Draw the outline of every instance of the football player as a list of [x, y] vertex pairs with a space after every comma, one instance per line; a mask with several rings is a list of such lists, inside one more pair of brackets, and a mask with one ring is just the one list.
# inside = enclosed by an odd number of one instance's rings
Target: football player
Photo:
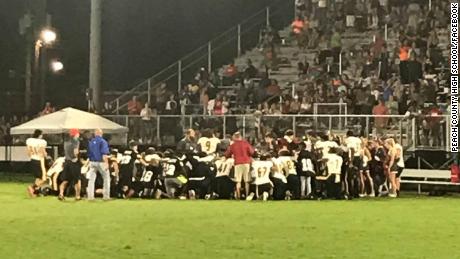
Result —
[[[176, 194], [183, 194], [182, 190], [188, 181], [186, 172], [184, 168], [184, 164], [182, 160], [174, 154], [172, 150], [169, 149], [164, 152], [164, 157], [162, 161], [163, 174], [165, 178], [164, 182], [166, 191], [167, 193], [167, 197], [171, 198], [175, 198], [179, 195]], [[184, 195], [181, 195], [181, 200]]]
[[279, 158], [278, 159], [278, 154], [273, 151], [271, 160], [273, 164], [272, 172], [271, 176], [271, 180], [273, 184], [273, 195], [272, 195], [274, 200], [283, 200], [287, 198], [285, 197], [290, 197], [290, 194], [288, 190], [287, 191], [287, 186], [288, 182], [283, 169], [283, 164]]
[[[340, 193], [340, 179], [341, 169], [343, 161], [342, 157], [338, 155], [338, 148], [333, 147], [329, 149], [329, 153], [323, 156], [322, 160], [326, 163], [327, 173], [326, 175], [316, 177], [317, 180], [322, 181], [323, 187], [322, 192], [323, 190], [322, 196], [324, 197], [337, 198], [338, 200]], [[326, 193], [323, 192], [327, 189]]]
[[283, 147], [279, 152], [279, 159], [281, 163], [283, 171], [287, 179], [287, 185], [288, 191], [286, 197], [288, 200], [293, 198], [294, 199], [300, 199], [300, 183], [299, 178], [297, 174], [296, 165], [295, 159], [291, 151], [286, 148], [288, 147]]
[[312, 192], [311, 189], [311, 180], [315, 175], [315, 171], [314, 162], [315, 160], [313, 154], [307, 147], [306, 143], [302, 141], [299, 145], [300, 152], [298, 153], [297, 160], [297, 174], [299, 175], [300, 185], [300, 194], [302, 199], [310, 196]]
[[270, 180], [270, 175], [273, 168], [274, 167], [270, 154], [265, 154], [261, 156], [259, 161], [254, 161], [252, 164], [252, 172], [251, 172], [253, 180], [252, 185], [251, 183], [252, 190], [246, 200], [251, 201], [255, 197], [258, 199], [262, 198], [262, 200], [267, 201], [269, 197], [269, 195], [272, 190], [272, 183]]
[[35, 180], [33, 184], [29, 186], [27, 190], [30, 197], [37, 197], [37, 192], [42, 185], [46, 183], [47, 177], [46, 173], [45, 160], [47, 156], [46, 148], [47, 142], [43, 139], [43, 135], [42, 131], [37, 129], [34, 132], [32, 137], [27, 139], [26, 143], [28, 155], [31, 160], [29, 164], [29, 170], [33, 175]]
[[217, 153], [217, 149], [221, 142], [210, 129], [204, 129], [202, 133], [202, 137], [198, 139], [198, 150], [207, 154], [208, 155]]
[[143, 189], [142, 193], [144, 198], [150, 198], [154, 197], [156, 199], [160, 199], [163, 194], [164, 194], [162, 189], [163, 185], [161, 179], [163, 170], [161, 163], [160, 164], [161, 158], [156, 152], [155, 154], [154, 148], [146, 151], [144, 159], [147, 164], [140, 180]]
[[137, 150], [138, 147], [136, 142], [132, 141], [129, 144], [129, 148], [123, 152], [120, 164], [120, 170], [119, 191], [119, 195], [124, 198], [129, 198], [133, 197], [136, 193], [136, 191], [140, 191], [137, 181], [138, 168], [135, 161], [139, 161], [144, 164], [147, 165], [140, 156]]
[[47, 176], [50, 181], [50, 183], [52, 190], [56, 193], [60, 192], [59, 191], [59, 187], [62, 182], [62, 178], [61, 174], [63, 170], [64, 167], [65, 157], [60, 157], [56, 159], [48, 170], [47, 172]]
[[119, 181], [120, 170], [119, 161], [121, 161], [121, 154], [119, 154], [117, 149], [113, 149], [112, 148], [111, 153], [109, 160], [109, 168], [111, 180], [111, 191], [109, 191], [113, 194], [116, 194], [118, 190], [117, 188]]
[[222, 157], [215, 162], [216, 170], [217, 172], [213, 182], [213, 198], [218, 199], [216, 198], [225, 199], [230, 199], [235, 188], [235, 182], [231, 178], [234, 162], [234, 158], [225, 159], [225, 157]]
[[187, 162], [186, 164], [190, 170], [188, 174], [188, 189], [189, 199], [202, 198], [211, 194], [211, 183], [213, 174], [211, 164], [215, 157], [214, 155], [208, 156], [204, 152], [200, 152], [197, 156], [193, 156], [189, 155], [187, 158]]
[[359, 137], [355, 137], [353, 131], [348, 131], [346, 135], [345, 144], [347, 146], [349, 155], [349, 170], [347, 179], [348, 183], [349, 194], [353, 197], [364, 197], [363, 191], [365, 186], [361, 186], [361, 190], [360, 192], [358, 183], [364, 183], [364, 177], [362, 173], [363, 165], [363, 159], [362, 157], [363, 153], [362, 146], [362, 142]]
[[64, 143], [65, 159], [62, 178], [63, 178], [63, 182], [59, 185], [59, 192], [58, 199], [62, 201], [64, 200], [64, 193], [69, 183], [74, 185], [75, 193], [75, 198], [77, 201], [81, 199], [80, 195], [81, 191], [81, 165], [79, 159], [79, 148], [80, 142], [79, 140], [80, 134], [78, 129], [71, 129], [67, 138]]

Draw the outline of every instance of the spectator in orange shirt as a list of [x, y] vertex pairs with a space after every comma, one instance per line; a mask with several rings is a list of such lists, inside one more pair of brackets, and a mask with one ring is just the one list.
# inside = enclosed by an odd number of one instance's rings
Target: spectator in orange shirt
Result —
[[406, 39], [401, 45], [399, 49], [399, 58], [401, 62], [410, 60], [409, 59], [409, 57], [410, 49], [411, 49], [409, 41]]
[[238, 70], [234, 63], [232, 61], [225, 69], [223, 75], [223, 83], [226, 87], [227, 86], [233, 85], [238, 74]]
[[137, 96], [133, 96], [131, 100], [128, 103], [128, 114], [131, 115], [139, 115], [142, 109], [143, 108], [141, 103], [137, 100]]
[[378, 105], [374, 106], [373, 110], [373, 114], [375, 117], [374, 122], [376, 129], [376, 134], [380, 136], [384, 134], [384, 130], [386, 126], [388, 121], [388, 117], [378, 117], [381, 115], [388, 115], [389, 111], [387, 107], [386, 107], [383, 99], [380, 99]]
[[305, 25], [304, 21], [301, 16], [299, 16], [292, 22], [291, 26], [292, 28], [292, 32], [294, 35], [298, 35], [302, 33]]

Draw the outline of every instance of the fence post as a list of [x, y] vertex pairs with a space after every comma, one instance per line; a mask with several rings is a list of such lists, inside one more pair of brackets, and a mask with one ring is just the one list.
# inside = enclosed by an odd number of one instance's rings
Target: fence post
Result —
[[181, 87], [182, 81], [182, 62], [180, 59], [178, 62], [178, 72], [177, 70], [178, 75], [178, 79], [177, 83], [178, 89], [178, 93], [180, 93], [181, 89], [182, 85]]
[[150, 106], [151, 100], [151, 78], [149, 78], [148, 81], [148, 89], [147, 104], [148, 102]]
[[[344, 120], [345, 119], [344, 125], [345, 123], [345, 127], [347, 127], [347, 122], [348, 116], [345, 116]], [[348, 115], [347, 105], [345, 105], [345, 115]]]
[[226, 115], [224, 115], [223, 118], [223, 127], [222, 134], [221, 138], [224, 139], [226, 138]]
[[338, 127], [339, 125], [339, 130], [342, 130], [342, 104], [341, 106], [342, 102], [340, 99], [339, 106], [339, 115], [340, 115], [339, 119], [339, 123]]
[[156, 116], [157, 118], [157, 125], [156, 136], [158, 144], [162, 145], [161, 144], [160, 131], [160, 116]]
[[417, 140], [416, 133], [416, 123], [415, 118], [412, 118], [412, 142], [413, 148], [415, 151], [416, 143], [416, 138]]
[[270, 7], [267, 7], [266, 10], [266, 27], [269, 27], [270, 25]]
[[241, 42], [241, 24], [238, 24], [237, 29], [237, 56], [240, 57], [242, 53]]
[[212, 69], [212, 48], [211, 41], [209, 41], [208, 44], [208, 73], [211, 73]]
[[243, 115], [243, 138], [246, 138], [246, 117], [247, 116]]
[[119, 115], [119, 112], [120, 102], [118, 97], [116, 100], [116, 114]]
[[339, 74], [342, 75], [342, 52], [340, 52], [339, 57]]
[[445, 117], [446, 121], [445, 122], [445, 131], [443, 131], [443, 133], [445, 132], [445, 141], [446, 151], [449, 152], [450, 152], [451, 149], [450, 144], [450, 119], [449, 117]]
[[292, 127], [292, 129], [294, 133], [294, 136], [296, 136], [296, 116], [293, 116], [292, 124], [293, 122]]
[[[405, 146], [403, 144], [403, 124], [401, 119], [399, 123], [400, 133], [400, 138], [399, 142], [401, 146]], [[407, 136], [407, 133], [406, 134]]]
[[365, 133], [365, 137], [369, 137], [369, 118], [370, 117], [366, 116], [366, 124]]
[[125, 117], [125, 127], [129, 128], [129, 117], [127, 114]]
[[329, 132], [332, 132], [332, 116], [329, 116], [329, 128], [328, 126]]

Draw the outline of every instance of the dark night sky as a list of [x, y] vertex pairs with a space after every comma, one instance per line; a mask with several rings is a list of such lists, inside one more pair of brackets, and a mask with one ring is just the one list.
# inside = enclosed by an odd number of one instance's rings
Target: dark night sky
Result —
[[[133, 83], [149, 76], [207, 41], [275, 0], [106, 0], [104, 4], [103, 25], [103, 86], [107, 89], [124, 89], [132, 87]], [[88, 74], [89, 18], [90, 0], [48, 0], [48, 11], [52, 16], [52, 23], [59, 33], [59, 41], [50, 54], [59, 56], [65, 65], [65, 74], [58, 76], [53, 75], [48, 78], [48, 91], [56, 94], [71, 91], [79, 92], [86, 87]], [[5, 89], [23, 89], [23, 80], [17, 75], [12, 78], [8, 72], [11, 68], [19, 74], [24, 72], [24, 41], [18, 32], [18, 20], [23, 14], [24, 0], [0, 0], [0, 88]]]

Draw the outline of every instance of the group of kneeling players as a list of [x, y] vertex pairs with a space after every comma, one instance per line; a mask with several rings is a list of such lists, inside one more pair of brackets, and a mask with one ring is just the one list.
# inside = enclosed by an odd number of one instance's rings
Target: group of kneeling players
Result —
[[[242, 141], [240, 133], [235, 133], [231, 142], [226, 144], [218, 139], [208, 130], [196, 142], [194, 130], [189, 130], [189, 134], [183, 139], [176, 150], [168, 149], [161, 152], [152, 148], [139, 152], [137, 143], [131, 141], [125, 150], [112, 149], [108, 155], [108, 165], [110, 173], [110, 196], [114, 198], [179, 199], [239, 199], [254, 200], [327, 199], [346, 199], [381, 196], [395, 197], [399, 196], [399, 177], [404, 167], [403, 149], [393, 138], [369, 140], [355, 136], [350, 130], [345, 136], [336, 136], [329, 134], [310, 134], [302, 138], [296, 138], [291, 130], [287, 131], [283, 137], [278, 139], [269, 133], [265, 135], [265, 140], [247, 151], [252, 160], [249, 164], [248, 175], [240, 175], [235, 164], [236, 157], [229, 151], [234, 142]], [[28, 190], [31, 195], [55, 193], [63, 201], [65, 196], [75, 196], [78, 201], [83, 194], [88, 183], [86, 175], [89, 170], [89, 162], [84, 154], [78, 151], [78, 146], [67, 144], [67, 152], [74, 152], [74, 156], [57, 158], [49, 167], [35, 165], [34, 170], [41, 170], [46, 167], [46, 177], [39, 178]], [[102, 176], [98, 174], [96, 181], [95, 194], [102, 194], [103, 184]], [[70, 139], [80, 136], [74, 129], [70, 134]], [[38, 149], [31, 149], [32, 156], [37, 156]], [[80, 177], [68, 172], [80, 170]], [[68, 168], [71, 161], [73, 168]]]

